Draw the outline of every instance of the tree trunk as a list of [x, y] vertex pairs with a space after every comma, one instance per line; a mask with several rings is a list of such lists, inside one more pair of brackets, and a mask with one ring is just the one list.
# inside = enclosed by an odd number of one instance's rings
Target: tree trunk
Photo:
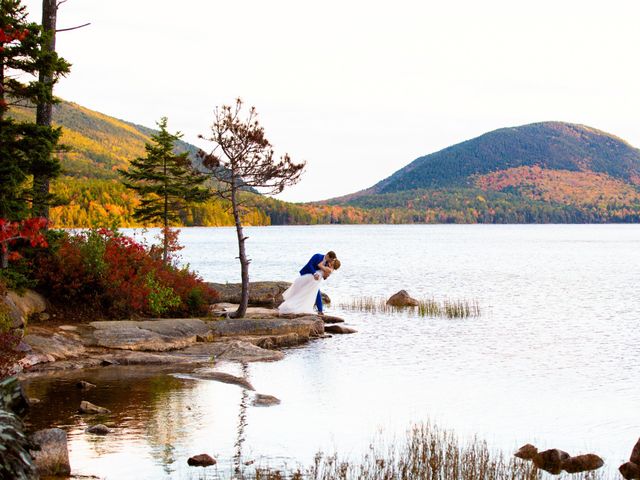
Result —
[[[45, 96], [48, 100], [39, 100], [36, 111], [36, 124], [38, 125], [51, 127], [52, 121], [52, 115], [53, 69], [50, 61], [45, 61], [44, 66], [39, 73], [39, 81], [46, 91]], [[46, 172], [37, 172], [34, 174], [33, 187], [33, 215], [49, 219], [49, 209], [48, 200], [50, 188], [50, 175]], [[57, 0], [43, 0], [42, 21], [42, 27], [47, 38], [42, 47], [44, 55], [55, 51], [56, 34], [57, 12]]]
[[232, 316], [234, 318], [243, 318], [247, 311], [249, 295], [249, 261], [246, 256], [245, 245], [246, 237], [243, 236], [243, 231], [236, 196], [236, 189], [232, 187], [232, 206], [238, 241], [239, 251], [239, 258], [241, 265], [241, 272], [242, 288], [240, 304], [237, 310]]
[[1, 247], [0, 248], [0, 268], [3, 269], [7, 269], [8, 267], [8, 246], [3, 246]]

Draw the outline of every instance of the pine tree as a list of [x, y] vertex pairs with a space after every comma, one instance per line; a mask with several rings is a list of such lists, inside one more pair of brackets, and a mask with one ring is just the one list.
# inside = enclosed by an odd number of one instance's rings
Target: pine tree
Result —
[[0, 5], [0, 217], [15, 220], [24, 216], [27, 212], [30, 195], [26, 183], [29, 176], [39, 173], [43, 158], [49, 163], [48, 170], [55, 176], [59, 171], [59, 162], [52, 158], [62, 131], [50, 126], [38, 126], [34, 123], [14, 121], [6, 116], [12, 105], [23, 105], [32, 106], [43, 100], [51, 100], [51, 92], [47, 93], [36, 77], [45, 63], [51, 66], [54, 80], [68, 71], [69, 65], [54, 54], [43, 55], [42, 47], [45, 37], [40, 26], [27, 20], [27, 12], [20, 0], [1, 0]]
[[151, 137], [152, 143], [145, 143], [146, 156], [137, 158], [132, 161], [128, 170], [118, 170], [124, 178], [125, 186], [137, 192], [141, 198], [141, 204], [135, 209], [134, 217], [143, 222], [161, 222], [164, 228], [163, 239], [163, 261], [167, 263], [169, 238], [168, 231], [169, 225], [180, 220], [179, 212], [190, 204], [203, 202], [211, 197], [211, 193], [203, 185], [208, 177], [194, 169], [187, 152], [180, 154], [174, 154], [174, 143], [183, 136], [179, 133], [172, 134], [167, 131], [167, 118], [163, 117], [158, 124], [160, 131]]

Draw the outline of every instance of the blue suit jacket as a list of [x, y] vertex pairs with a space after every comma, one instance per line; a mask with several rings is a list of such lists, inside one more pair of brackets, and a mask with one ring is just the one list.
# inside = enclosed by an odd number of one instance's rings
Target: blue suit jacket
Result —
[[316, 266], [324, 260], [324, 254], [319, 253], [312, 256], [308, 263], [300, 270], [300, 275], [309, 274], [313, 274], [320, 269]]

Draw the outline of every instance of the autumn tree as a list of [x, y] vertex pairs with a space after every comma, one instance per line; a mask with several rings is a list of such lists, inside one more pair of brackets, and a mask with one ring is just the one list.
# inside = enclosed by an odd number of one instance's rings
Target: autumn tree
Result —
[[236, 319], [244, 317], [248, 306], [249, 292], [249, 260], [246, 254], [245, 242], [248, 238], [243, 235], [243, 216], [246, 211], [247, 196], [240, 193], [253, 188], [266, 195], [281, 193], [285, 187], [297, 183], [302, 173], [305, 163], [293, 163], [287, 153], [279, 158], [275, 157], [272, 145], [265, 136], [264, 129], [259, 123], [256, 109], [252, 106], [247, 113], [243, 113], [243, 103], [241, 99], [237, 99], [234, 106], [225, 105], [215, 109], [213, 123], [210, 136], [202, 138], [212, 143], [214, 148], [209, 152], [200, 151], [203, 163], [217, 182], [216, 194], [222, 198], [230, 201], [236, 229], [241, 269], [242, 291], [240, 305], [233, 315]]
[[179, 133], [172, 134], [167, 131], [167, 118], [163, 117], [158, 124], [160, 131], [151, 137], [152, 143], [145, 143], [146, 156], [137, 158], [132, 161], [128, 170], [118, 170], [124, 179], [125, 186], [137, 192], [141, 198], [141, 202], [134, 212], [134, 217], [143, 222], [161, 222], [163, 226], [163, 261], [167, 264], [169, 244], [174, 236], [169, 230], [169, 224], [179, 221], [179, 212], [190, 204], [204, 202], [212, 196], [208, 189], [204, 185], [208, 177], [194, 168], [187, 152], [176, 154], [174, 150], [175, 142], [183, 136]]

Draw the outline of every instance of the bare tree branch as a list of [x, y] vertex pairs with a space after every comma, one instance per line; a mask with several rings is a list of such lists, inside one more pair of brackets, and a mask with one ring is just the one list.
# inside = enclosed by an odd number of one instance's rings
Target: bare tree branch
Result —
[[[90, 22], [85, 24], [73, 27], [60, 29], [56, 29], [56, 33], [60, 32], [64, 32], [68, 31], [75, 30], [91, 25], [91, 23]], [[65, 1], [67, 0], [63, 0]]]

